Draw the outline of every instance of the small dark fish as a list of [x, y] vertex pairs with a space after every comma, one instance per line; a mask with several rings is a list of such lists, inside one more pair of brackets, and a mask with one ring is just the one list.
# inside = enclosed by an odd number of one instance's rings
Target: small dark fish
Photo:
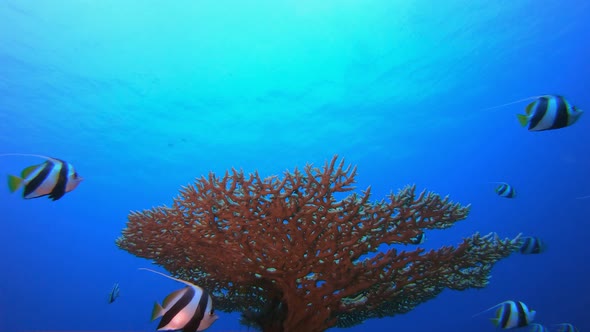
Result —
[[559, 327], [558, 328], [557, 332], [579, 332], [579, 330], [570, 323], [561, 323], [559, 324], [554, 324]]
[[115, 283], [112, 288], [109, 294], [108, 298], [108, 302], [109, 304], [114, 302], [119, 296], [120, 291], [118, 283]]
[[545, 249], [546, 247], [544, 243], [540, 238], [536, 237], [523, 237], [521, 240], [520, 252], [523, 254], [537, 254], [542, 253]]
[[2, 156], [32, 156], [47, 159], [43, 164], [29, 166], [22, 171], [20, 176], [8, 175], [8, 186], [10, 191], [14, 192], [24, 186], [23, 197], [29, 199], [47, 196], [54, 201], [59, 199], [69, 192], [75, 189], [83, 179], [78, 174], [71, 164], [59, 159], [39, 155], [19, 154], [3, 154]]
[[501, 182], [496, 188], [495, 191], [499, 196], [506, 198], [512, 198], [516, 197], [516, 190], [510, 185], [506, 183]]
[[555, 95], [546, 95], [540, 97], [528, 105], [525, 110], [525, 114], [517, 114], [519, 123], [524, 127], [528, 127], [528, 131], [540, 131], [557, 129], [566, 127], [575, 123], [580, 117], [583, 111], [570, 104], [563, 96]]
[[416, 245], [424, 243], [425, 239], [425, 233], [421, 233], [411, 238], [410, 239], [410, 243]]
[[152, 320], [162, 317], [158, 325], [157, 330], [161, 331], [172, 330], [181, 330], [184, 332], [190, 332], [203, 331], [212, 325], [218, 317], [214, 312], [212, 299], [208, 292], [202, 288], [183, 280], [171, 277], [162, 273], [145, 268], [140, 268], [163, 276], [187, 285], [187, 287], [174, 291], [165, 298], [161, 305], [156, 302], [152, 312]]
[[508, 329], [527, 326], [533, 322], [536, 312], [533, 310], [529, 310], [524, 302], [508, 300], [487, 309], [475, 315], [476, 316], [498, 307], [494, 318], [491, 318], [492, 323], [497, 327], [504, 329]]

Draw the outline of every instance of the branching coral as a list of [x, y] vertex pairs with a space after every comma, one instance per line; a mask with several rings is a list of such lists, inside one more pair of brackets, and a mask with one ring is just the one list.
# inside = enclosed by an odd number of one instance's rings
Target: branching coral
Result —
[[380, 245], [409, 244], [415, 236], [427, 229], [444, 229], [467, 217], [469, 209], [431, 192], [416, 193], [415, 186], [409, 186], [381, 201], [370, 201], [370, 188], [361, 193], [352, 193], [356, 170], [334, 158], [320, 169], [308, 165], [301, 171], [286, 172], [282, 178], [274, 176], [262, 179], [257, 172], [246, 177], [243, 172], [234, 170], [219, 178], [212, 173], [183, 188], [171, 207], [158, 207], [129, 215], [126, 229], [116, 242], [119, 247], [137, 256], [152, 260], [177, 276], [209, 289], [214, 295], [216, 308], [225, 311], [241, 311], [245, 324], [257, 326], [264, 331], [323, 331], [332, 326], [353, 326], [368, 318], [390, 316], [410, 311], [417, 305], [434, 297], [446, 288], [461, 290], [473, 287], [480, 288], [487, 284], [492, 265], [518, 248], [518, 239], [500, 239], [494, 235], [482, 236], [475, 234], [456, 247], [446, 247], [427, 252], [420, 248], [410, 251], [400, 251], [392, 247], [386, 252], [376, 252]]

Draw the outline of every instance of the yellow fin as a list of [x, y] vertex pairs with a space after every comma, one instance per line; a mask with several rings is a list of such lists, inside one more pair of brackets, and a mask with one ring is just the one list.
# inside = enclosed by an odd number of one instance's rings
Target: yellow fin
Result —
[[490, 318], [491, 322], [493, 323], [495, 327], [498, 327], [499, 325], [499, 321], [501, 321], [497, 318]]
[[151, 319], [152, 321], [160, 317], [164, 314], [164, 310], [161, 305], [157, 302], [154, 305], [152, 312]]
[[13, 175], [8, 175], [8, 186], [11, 193], [13, 193], [20, 188], [23, 183], [23, 179]]
[[520, 124], [524, 127], [528, 124], [529, 120], [528, 116], [526, 115], [521, 114], [517, 114], [517, 117]]
[[34, 172], [40, 167], [44, 165], [34, 165], [26, 168], [21, 172], [21, 176], [24, 180], [25, 179]]

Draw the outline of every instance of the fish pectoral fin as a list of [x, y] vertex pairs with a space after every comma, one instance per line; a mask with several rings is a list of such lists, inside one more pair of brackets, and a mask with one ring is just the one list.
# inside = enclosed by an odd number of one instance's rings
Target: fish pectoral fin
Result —
[[517, 114], [517, 116], [518, 120], [521, 125], [521, 126], [525, 127], [527, 124], [529, 120], [528, 121], [528, 116], [526, 115], [521, 114]]
[[157, 302], [154, 305], [152, 312], [151, 319], [152, 321], [164, 315], [164, 310], [162, 306]]
[[8, 175], [8, 186], [11, 193], [13, 193], [21, 187], [23, 183], [23, 179], [19, 177], [12, 175]]

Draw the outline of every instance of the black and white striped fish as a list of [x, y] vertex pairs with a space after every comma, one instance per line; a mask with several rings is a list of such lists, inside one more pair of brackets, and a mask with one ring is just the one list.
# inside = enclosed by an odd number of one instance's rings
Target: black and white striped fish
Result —
[[83, 179], [78, 174], [75, 169], [71, 164], [59, 159], [37, 155], [19, 154], [3, 154], [2, 156], [16, 155], [41, 157], [47, 159], [44, 163], [27, 167], [22, 171], [20, 176], [8, 175], [8, 186], [10, 191], [14, 192], [24, 186], [23, 197], [29, 199], [47, 196], [54, 201], [59, 199], [69, 192], [75, 189]]
[[559, 327], [558, 328], [557, 332], [579, 332], [579, 330], [574, 326], [570, 323], [561, 323], [559, 324], [554, 324]]
[[502, 182], [496, 187], [495, 192], [500, 196], [506, 198], [512, 198], [516, 197], [516, 191], [511, 185]]
[[550, 332], [549, 328], [548, 328], [543, 325], [534, 323], [530, 325], [531, 327], [530, 332]]
[[523, 237], [521, 240], [520, 252], [523, 254], [537, 254], [542, 253], [545, 249], [545, 245], [543, 241], [539, 238], [537, 237]]
[[533, 310], [529, 310], [524, 302], [508, 300], [487, 309], [476, 315], [476, 316], [498, 307], [494, 318], [491, 318], [492, 323], [497, 327], [504, 329], [508, 329], [527, 326], [533, 322], [536, 312]]
[[120, 292], [119, 284], [117, 283], [115, 283], [112, 288], [110, 292], [109, 291], [108, 302], [109, 304], [114, 302], [119, 296]]
[[162, 317], [157, 328], [158, 331], [174, 330], [182, 330], [182, 332], [190, 332], [203, 331], [212, 325], [218, 317], [214, 312], [212, 299], [207, 291], [186, 281], [169, 276], [162, 273], [145, 268], [140, 268], [180, 282], [188, 286], [168, 294], [160, 306], [156, 301], [152, 313], [152, 320]]
[[546, 95], [540, 97], [525, 108], [525, 114], [517, 114], [519, 123], [524, 127], [528, 127], [528, 131], [542, 131], [563, 128], [574, 124], [580, 117], [583, 111], [572, 105], [562, 96], [556, 95]]
[[425, 242], [425, 233], [423, 232], [419, 234], [418, 235], [411, 238], [410, 239], [410, 243], [416, 245], [421, 244]]

